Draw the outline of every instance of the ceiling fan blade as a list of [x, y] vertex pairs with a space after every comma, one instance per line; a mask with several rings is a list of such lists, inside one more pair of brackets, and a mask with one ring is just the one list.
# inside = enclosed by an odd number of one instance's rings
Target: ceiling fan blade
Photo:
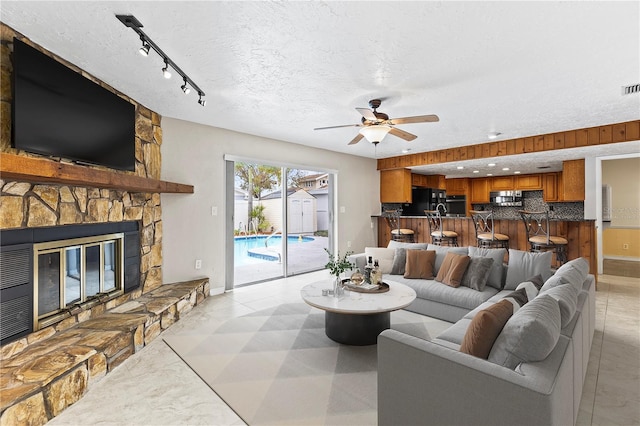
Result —
[[348, 145], [352, 145], [358, 143], [362, 138], [363, 140], [363, 135], [359, 133], [348, 143]]
[[391, 134], [395, 136], [403, 139], [407, 141], [411, 141], [417, 138], [417, 136], [397, 128], [390, 128], [392, 129], [388, 132]]
[[366, 108], [356, 108], [357, 111], [366, 119], [372, 121], [377, 121], [377, 118], [374, 113], [370, 109]]
[[438, 122], [440, 118], [436, 115], [421, 115], [423, 116], [418, 116], [398, 118], [388, 120], [388, 123], [393, 125], [404, 124], [416, 123], [433, 122]]
[[314, 128], [313, 130], [317, 130], [332, 129], [337, 128], [356, 127], [360, 127], [363, 125], [359, 124], [351, 124], [347, 125], [343, 125], [333, 126]]

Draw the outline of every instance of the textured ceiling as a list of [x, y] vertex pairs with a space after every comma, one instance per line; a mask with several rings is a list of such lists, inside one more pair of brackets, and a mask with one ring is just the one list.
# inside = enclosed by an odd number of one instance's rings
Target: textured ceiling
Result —
[[[372, 158], [400, 155], [403, 148], [410, 148], [412, 153], [487, 142], [487, 133], [497, 131], [506, 139], [640, 119], [640, 94], [621, 96], [621, 86], [640, 83], [640, 2], [217, 2], [211, 1], [149, 2], [61, 1], [39, 2], [2, 0], [0, 10], [2, 22], [162, 115], [256, 135]], [[383, 98], [380, 110], [392, 118], [437, 113], [440, 122], [398, 126], [419, 137], [410, 143], [389, 135], [376, 148], [364, 140], [356, 145], [346, 145], [358, 133], [355, 127], [315, 131], [315, 127], [359, 123], [360, 116], [355, 107], [367, 107], [369, 98]], [[143, 29], [206, 94], [207, 106], [200, 108], [193, 93], [183, 96], [178, 77], [167, 81], [161, 76], [162, 60], [152, 52], [146, 59], [137, 53], [140, 43], [137, 35], [115, 18], [115, 14], [132, 14], [144, 25]], [[557, 155], [539, 154], [534, 162], [508, 158], [512, 171], [518, 166], [525, 174], [546, 163], [557, 169], [560, 159]], [[593, 151], [595, 155], [640, 151], [637, 142]], [[427, 168], [423, 171], [461, 175], [484, 164], [468, 163], [464, 171]], [[571, 150], [570, 158], [584, 157], [584, 151]]]

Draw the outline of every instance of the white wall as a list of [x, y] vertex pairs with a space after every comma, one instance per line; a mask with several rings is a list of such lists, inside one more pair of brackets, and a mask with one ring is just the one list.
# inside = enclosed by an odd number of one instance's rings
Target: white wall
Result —
[[[350, 250], [358, 252], [376, 244], [376, 229], [371, 227], [371, 214], [380, 214], [379, 191], [379, 176], [375, 160], [287, 143], [169, 118], [163, 118], [162, 169], [161, 176], [162, 180], [194, 185], [194, 194], [162, 194], [163, 224], [163, 279], [165, 283], [181, 281], [206, 276], [210, 278], [213, 289], [224, 288], [225, 266], [224, 216], [225, 182], [224, 154], [228, 154], [282, 163], [298, 164], [309, 170], [338, 170], [337, 213], [337, 239], [341, 253]], [[202, 259], [202, 270], [194, 270], [195, 259]], [[217, 206], [218, 216], [212, 216], [210, 209]], [[351, 241], [352, 247], [347, 250], [347, 241]], [[340, 207], [344, 207], [345, 212], [340, 214]]]

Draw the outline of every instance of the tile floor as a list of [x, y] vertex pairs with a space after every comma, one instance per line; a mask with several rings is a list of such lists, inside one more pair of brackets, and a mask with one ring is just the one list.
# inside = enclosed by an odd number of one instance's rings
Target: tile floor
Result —
[[[244, 425], [242, 421], [206, 384], [163, 342], [162, 335], [147, 347], [130, 358], [89, 390], [83, 398], [51, 421], [49, 425], [78, 425], [82, 424], [105, 425]], [[601, 275], [596, 295], [596, 328], [577, 425], [640, 425], [640, 279]], [[221, 295], [212, 296], [164, 333], [169, 334], [188, 334], [205, 322], [223, 322], [227, 319], [287, 302], [300, 302], [299, 289], [306, 284], [329, 276], [325, 270], [241, 288]], [[428, 328], [434, 336], [449, 326], [445, 321], [433, 320]]]

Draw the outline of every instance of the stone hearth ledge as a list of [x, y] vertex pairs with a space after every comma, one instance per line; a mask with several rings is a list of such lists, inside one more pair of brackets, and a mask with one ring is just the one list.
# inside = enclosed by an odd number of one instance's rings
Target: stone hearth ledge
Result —
[[209, 278], [163, 285], [131, 301], [125, 303], [102, 314], [28, 346], [0, 360], [0, 425], [13, 425], [18, 424], [43, 425], [82, 397], [89, 388], [130, 356], [139, 351], [208, 296], [210, 291]]

